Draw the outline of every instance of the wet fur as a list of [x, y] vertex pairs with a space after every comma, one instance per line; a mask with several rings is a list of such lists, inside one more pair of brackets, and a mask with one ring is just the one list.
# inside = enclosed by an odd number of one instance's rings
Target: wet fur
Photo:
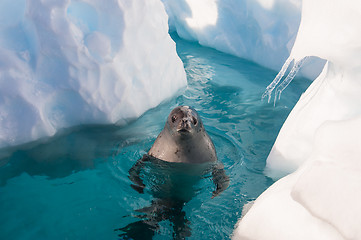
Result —
[[[170, 162], [195, 163], [215, 162], [217, 159], [215, 148], [209, 136], [205, 130], [202, 122], [197, 112], [192, 108], [185, 106], [181, 106], [174, 109], [169, 116], [164, 128], [159, 135], [148, 153], [149, 155], [162, 160]], [[182, 125], [182, 119], [191, 119], [196, 117], [196, 125], [189, 123], [189, 127], [190, 131], [186, 133], [179, 133], [178, 130], [179, 126]], [[178, 115], [178, 122], [172, 122], [172, 118], [174, 115]]]

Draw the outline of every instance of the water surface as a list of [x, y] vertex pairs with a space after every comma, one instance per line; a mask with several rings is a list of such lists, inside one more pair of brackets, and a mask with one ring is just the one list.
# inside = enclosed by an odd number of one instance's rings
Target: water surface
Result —
[[[197, 181], [185, 185], [192, 189], [191, 194], [178, 210], [168, 213], [172, 217], [159, 222], [159, 231], [155, 234], [154, 239], [170, 239], [174, 231], [173, 226], [180, 218], [191, 232], [189, 239], [228, 239], [237, 220], [240, 216], [244, 204], [256, 198], [274, 182], [263, 174], [266, 158], [285, 119], [300, 96], [310, 83], [307, 79], [295, 79], [283, 94], [275, 107], [261, 100], [262, 93], [277, 73], [251, 62], [182, 40], [173, 34], [179, 55], [184, 63], [188, 79], [188, 87], [180, 92], [180, 95], [166, 101], [156, 108], [148, 111], [139, 118], [124, 127], [110, 126], [90, 126], [73, 129], [52, 138], [15, 151], [1, 160], [0, 175], [0, 239], [117, 239], [122, 232], [117, 230], [138, 221], [136, 210], [155, 205], [154, 182], [146, 180], [143, 195], [134, 190], [128, 177], [128, 171], [149, 149], [163, 127], [168, 114], [177, 105], [191, 105], [198, 111], [206, 128], [216, 147], [218, 158], [224, 165], [225, 170], [230, 179], [230, 186], [217, 197], [211, 198], [215, 187], [209, 172], [204, 173]], [[153, 175], [155, 181], [167, 181], [167, 177], [162, 178], [160, 173]], [[165, 204], [161, 199], [160, 206]]]

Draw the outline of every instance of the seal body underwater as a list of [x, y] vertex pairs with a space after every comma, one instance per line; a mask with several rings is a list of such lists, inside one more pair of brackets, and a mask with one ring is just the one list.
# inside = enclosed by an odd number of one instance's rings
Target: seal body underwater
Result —
[[140, 193], [144, 193], [145, 185], [142, 178], [147, 178], [142, 169], [152, 166], [155, 167], [155, 171], [151, 171], [151, 179], [156, 183], [148, 189], [154, 198], [149, 206], [135, 211], [142, 214], [135, 217], [142, 219], [129, 224], [125, 227], [116, 230], [123, 232], [120, 237], [136, 239], [151, 239], [159, 229], [159, 222], [168, 220], [172, 223], [174, 231], [173, 234], [174, 239], [182, 239], [191, 236], [190, 222], [187, 218], [183, 208], [185, 204], [191, 200], [196, 193], [194, 187], [206, 172], [211, 172], [213, 181], [216, 187], [212, 194], [212, 198], [216, 197], [228, 187], [229, 183], [229, 178], [224, 171], [223, 164], [218, 162], [215, 148], [213, 143], [206, 131], [198, 113], [192, 107], [186, 106], [178, 106], [172, 110], [167, 119], [163, 129], [156, 139], [148, 153], [138, 160], [129, 171], [129, 178], [132, 182], [131, 187]]
[[194, 163], [198, 163], [213, 162], [217, 161], [216, 151], [213, 143], [205, 130], [202, 122], [197, 112], [192, 108], [188, 106], [178, 106], [172, 110], [168, 117], [164, 128], [159, 135], [148, 153], [151, 156], [169, 162]]
[[216, 189], [213, 193], [212, 198], [218, 195], [228, 187], [229, 183], [229, 178], [224, 171], [223, 164], [217, 160], [216, 150], [212, 141], [206, 131], [200, 117], [196, 111], [196, 110], [188, 106], [178, 106], [172, 110], [167, 119], [165, 126], [155, 141], [149, 152], [140, 159], [137, 162], [129, 171], [129, 177], [132, 182], [131, 187], [140, 193], [143, 193], [145, 186], [140, 176], [140, 172], [146, 162], [157, 160], [163, 161], [176, 164], [182, 164], [191, 165], [187, 167], [190, 168], [195, 169], [201, 165], [209, 163], [211, 164], [213, 181], [216, 185]]

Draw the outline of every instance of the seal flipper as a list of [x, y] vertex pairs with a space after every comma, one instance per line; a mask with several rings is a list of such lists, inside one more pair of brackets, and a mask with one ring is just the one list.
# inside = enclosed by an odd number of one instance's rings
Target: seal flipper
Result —
[[168, 220], [172, 223], [174, 232], [173, 233], [173, 239], [184, 239], [191, 236], [190, 221], [187, 219], [185, 211], [183, 209], [185, 202], [174, 199], [154, 199], [149, 207], [145, 207], [135, 211], [144, 214], [135, 216], [142, 220], [131, 223], [124, 227], [119, 229], [115, 229], [115, 231], [120, 231], [124, 233], [119, 234], [120, 239], [142, 239], [140, 240], [152, 239], [155, 234], [160, 231], [159, 223], [163, 221]]
[[113, 230], [116, 231], [121, 231], [124, 233], [119, 234], [120, 239], [146, 240], [152, 240], [155, 233], [157, 229], [157, 227], [152, 226], [147, 223], [148, 222], [141, 220], [143, 221], [132, 222], [134, 223], [129, 224], [125, 227], [118, 229]]
[[217, 196], [222, 192], [228, 188], [230, 180], [228, 176], [227, 176], [222, 163], [217, 163], [214, 167], [212, 173], [213, 181], [216, 186], [216, 190], [212, 192], [212, 198], [216, 197]]
[[128, 178], [134, 183], [130, 185], [133, 189], [140, 193], [144, 193], [145, 183], [144, 185], [143, 181], [140, 176], [140, 172], [143, 167], [145, 162], [150, 160], [149, 156], [145, 154], [142, 158], [138, 160], [132, 168], [128, 171], [129, 175]]

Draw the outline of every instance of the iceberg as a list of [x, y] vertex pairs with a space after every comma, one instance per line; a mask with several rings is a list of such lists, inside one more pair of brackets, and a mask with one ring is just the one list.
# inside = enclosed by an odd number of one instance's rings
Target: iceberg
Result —
[[[357, 20], [361, 15], [361, 10], [357, 9], [357, 1], [351, 1], [345, 4], [336, 1], [329, 5], [326, 1], [309, 2], [305, 0], [303, 9], [304, 15], [295, 45], [289, 58], [299, 60], [306, 56], [316, 56], [329, 60], [322, 73], [312, 84], [296, 105], [284, 125], [268, 159], [267, 167], [271, 169], [281, 169], [277, 162], [284, 162], [280, 165], [287, 166], [286, 172], [292, 172], [311, 154], [313, 146], [313, 136], [317, 129], [326, 121], [336, 121], [350, 119], [360, 114], [359, 108], [361, 101], [359, 96], [360, 86], [358, 80], [360, 73], [361, 60], [359, 56], [360, 51], [359, 34], [361, 27]], [[337, 9], [343, 9], [337, 14], [331, 14]], [[292, 140], [299, 141], [295, 144]]]
[[301, 17], [301, 1], [295, 0], [257, 0], [253, 1], [241, 0], [220, 1], [212, 0], [162, 0], [165, 5], [169, 18], [170, 29], [177, 32], [180, 37], [189, 40], [198, 42], [202, 45], [214, 48], [220, 51], [250, 60], [266, 67], [278, 70], [287, 58], [294, 43]]
[[176, 53], [175, 44], [168, 34], [168, 18], [162, 2], [158, 0], [126, 1], [109, 1], [105, 4], [98, 0], [58, 0], [48, 1], [34, 0], [30, 1], [24, 0], [17, 1], [3, 0], [0, 4], [0, 148], [18, 145], [56, 134], [59, 130], [84, 124], [121, 124], [140, 115], [147, 110], [156, 106], [162, 101], [176, 94], [178, 90], [186, 85], [186, 77], [182, 62]]
[[286, 175], [263, 193], [237, 225], [232, 239], [361, 239], [361, 231], [359, 227], [361, 212], [360, 195], [361, 181], [361, 140], [359, 136], [361, 129], [361, 86], [360, 82], [361, 74], [361, 23], [361, 2], [356, 0], [345, 1], [303, 0], [301, 22], [297, 37], [289, 58], [297, 62], [307, 56], [315, 56], [328, 60], [322, 72], [301, 97], [284, 124], [268, 157], [266, 171], [269, 176], [276, 178]]
[[[197, 0], [162, 0], [169, 16], [169, 20], [170, 30], [175, 31], [182, 38], [193, 41], [197, 41], [202, 45], [214, 48], [220, 51], [243, 58], [257, 63], [261, 65], [278, 71], [289, 55], [295, 40], [301, 19], [301, 0], [256, 0], [252, 1], [244, 0], [230, 0], [226, 1], [206, 0], [201, 1]], [[313, 79], [319, 74], [322, 69], [324, 61], [314, 59], [306, 63], [301, 72], [303, 76]]]

